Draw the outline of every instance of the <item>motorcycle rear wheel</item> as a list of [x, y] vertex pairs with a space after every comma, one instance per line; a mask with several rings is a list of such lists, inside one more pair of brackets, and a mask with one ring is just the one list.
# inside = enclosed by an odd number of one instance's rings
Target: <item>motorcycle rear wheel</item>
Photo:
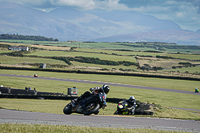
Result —
[[100, 107], [100, 104], [95, 102], [89, 102], [86, 106], [85, 108], [84, 115], [91, 115], [92, 113], [97, 114], [99, 113], [97, 113]]

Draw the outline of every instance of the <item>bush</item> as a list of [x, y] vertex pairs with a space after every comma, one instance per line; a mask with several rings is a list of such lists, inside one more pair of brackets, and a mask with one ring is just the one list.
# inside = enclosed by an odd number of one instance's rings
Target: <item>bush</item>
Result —
[[189, 62], [179, 62], [178, 64], [186, 66], [191, 66], [193, 65]]
[[122, 65], [122, 64], [126, 66], [134, 65], [139, 66], [139, 64], [134, 62], [124, 61], [116, 61], [102, 60], [98, 58], [88, 57], [77, 56], [74, 58], [69, 60], [73, 60], [78, 62], [89, 63], [97, 64], [106, 65], [113, 65], [117, 66], [118, 65]]
[[52, 59], [61, 60], [68, 64], [68, 65], [72, 65], [72, 63], [65, 57], [52, 57]]

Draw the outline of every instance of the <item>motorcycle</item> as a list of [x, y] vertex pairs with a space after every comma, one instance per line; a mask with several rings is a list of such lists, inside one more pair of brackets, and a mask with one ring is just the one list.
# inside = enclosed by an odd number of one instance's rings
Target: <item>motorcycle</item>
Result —
[[153, 112], [146, 109], [150, 109], [148, 104], [142, 103], [138, 103], [134, 106], [130, 107], [128, 107], [128, 103], [124, 100], [125, 101], [120, 101], [117, 106], [117, 109], [114, 113], [114, 115], [153, 115]]
[[135, 107], [134, 106], [130, 107], [128, 107], [128, 103], [124, 100], [125, 101], [120, 101], [117, 106], [117, 109], [114, 114], [116, 114], [114, 115], [118, 114], [121, 115], [119, 114], [124, 115], [134, 115], [135, 111]]
[[96, 93], [92, 94], [89, 96], [84, 98], [77, 103], [77, 105], [72, 106], [72, 102], [71, 102], [65, 106], [63, 110], [64, 114], [69, 115], [72, 113], [77, 113], [87, 115], [95, 114], [96, 116], [99, 112], [99, 109], [103, 108], [103, 109], [107, 106], [106, 99], [106, 94], [101, 92], [102, 93]]

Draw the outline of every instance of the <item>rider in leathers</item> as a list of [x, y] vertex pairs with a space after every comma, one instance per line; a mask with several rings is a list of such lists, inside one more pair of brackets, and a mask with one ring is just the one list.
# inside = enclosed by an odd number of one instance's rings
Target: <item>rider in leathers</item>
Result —
[[135, 96], [130, 96], [130, 98], [126, 100], [127, 104], [128, 104], [127, 109], [128, 107], [132, 114], [136, 113], [135, 112], [135, 109], [137, 105], [136, 102], [135, 98], [133, 97]]
[[103, 92], [107, 95], [110, 89], [109, 86], [104, 84], [100, 89], [100, 87], [90, 88], [90, 91], [92, 92], [87, 91], [82, 95], [76, 99], [75, 99], [71, 101], [72, 105], [73, 106], [77, 105], [79, 101], [86, 97], [90, 97], [88, 96], [95, 94], [93, 93], [98, 93]]

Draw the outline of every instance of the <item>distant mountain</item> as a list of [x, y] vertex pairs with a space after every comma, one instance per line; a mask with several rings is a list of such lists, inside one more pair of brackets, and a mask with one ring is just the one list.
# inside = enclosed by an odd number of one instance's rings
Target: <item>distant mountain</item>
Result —
[[196, 33], [200, 34], [200, 30], [199, 28], [196, 32]]
[[58, 8], [51, 12], [50, 13], [50, 14], [58, 17], [68, 21], [72, 23], [74, 23], [80, 26], [88, 29], [98, 33], [105, 37], [120, 34], [127, 34], [139, 32], [143, 32], [161, 30], [181, 30], [180, 26], [168, 20], [161, 20], [149, 15], [140, 14], [133, 11], [94, 11], [96, 10], [88, 11], [79, 11], [68, 8]]
[[[123, 28], [124, 27], [116, 23], [102, 18], [97, 16], [90, 13], [88, 13], [84, 11], [80, 11], [69, 8], [59, 8], [49, 13], [50, 14], [54, 16], [56, 16], [62, 19], [77, 25], [79, 26], [95, 32], [99, 33], [100, 35], [106, 37], [104, 36], [116, 35], [117, 32], [119, 35], [119, 30]], [[126, 31], [125, 33], [127, 33]]]
[[69, 22], [65, 20], [61, 20], [61, 19], [50, 15], [47, 13], [30, 8], [19, 4], [15, 4], [7, 2], [0, 2], [0, 33], [9, 34], [33, 35], [37, 35], [49, 37], [56, 38], [63, 41], [68, 40], [84, 40], [86, 39], [100, 37], [100, 35], [99, 34], [92, 31], [87, 30], [83, 28]]
[[109, 11], [95, 10], [85, 11], [69, 8], [58, 8], [53, 11], [49, 13], [43, 12], [23, 5], [6, 2], [0, 2], [0, 34], [10, 34], [31, 35], [35, 35], [49, 37], [63, 41], [71, 40], [84, 41], [97, 41], [120, 42], [131, 41], [135, 42], [142, 41], [154, 41], [167, 42], [181, 44], [196, 45], [200, 45], [200, 36], [199, 30], [195, 32], [182, 30], [179, 25], [171, 21], [158, 19], [152, 16], [138, 13], [131, 11]]
[[89, 11], [80, 11], [67, 8], [58, 8], [48, 14], [53, 15], [68, 21], [76, 24], [81, 27], [84, 27], [95, 32], [99, 33], [103, 37], [95, 39], [89, 41], [108, 42], [121, 42], [130, 41], [134, 42], [143, 41], [154, 41], [174, 43], [188, 45], [200, 45], [200, 37], [197, 33], [190, 31], [185, 31], [180, 28], [180, 26], [173, 22], [168, 20], [161, 20], [149, 15], [142, 14], [131, 11], [93, 11], [95, 10]]
[[143, 32], [130, 34], [126, 34], [113, 36], [102, 38], [100, 38], [92, 40], [92, 41], [103, 42], [101, 41], [110, 42], [159, 42], [174, 43], [186, 45], [200, 45], [200, 34], [198, 34], [194, 32], [179, 30], [159, 30], [161, 31]]

